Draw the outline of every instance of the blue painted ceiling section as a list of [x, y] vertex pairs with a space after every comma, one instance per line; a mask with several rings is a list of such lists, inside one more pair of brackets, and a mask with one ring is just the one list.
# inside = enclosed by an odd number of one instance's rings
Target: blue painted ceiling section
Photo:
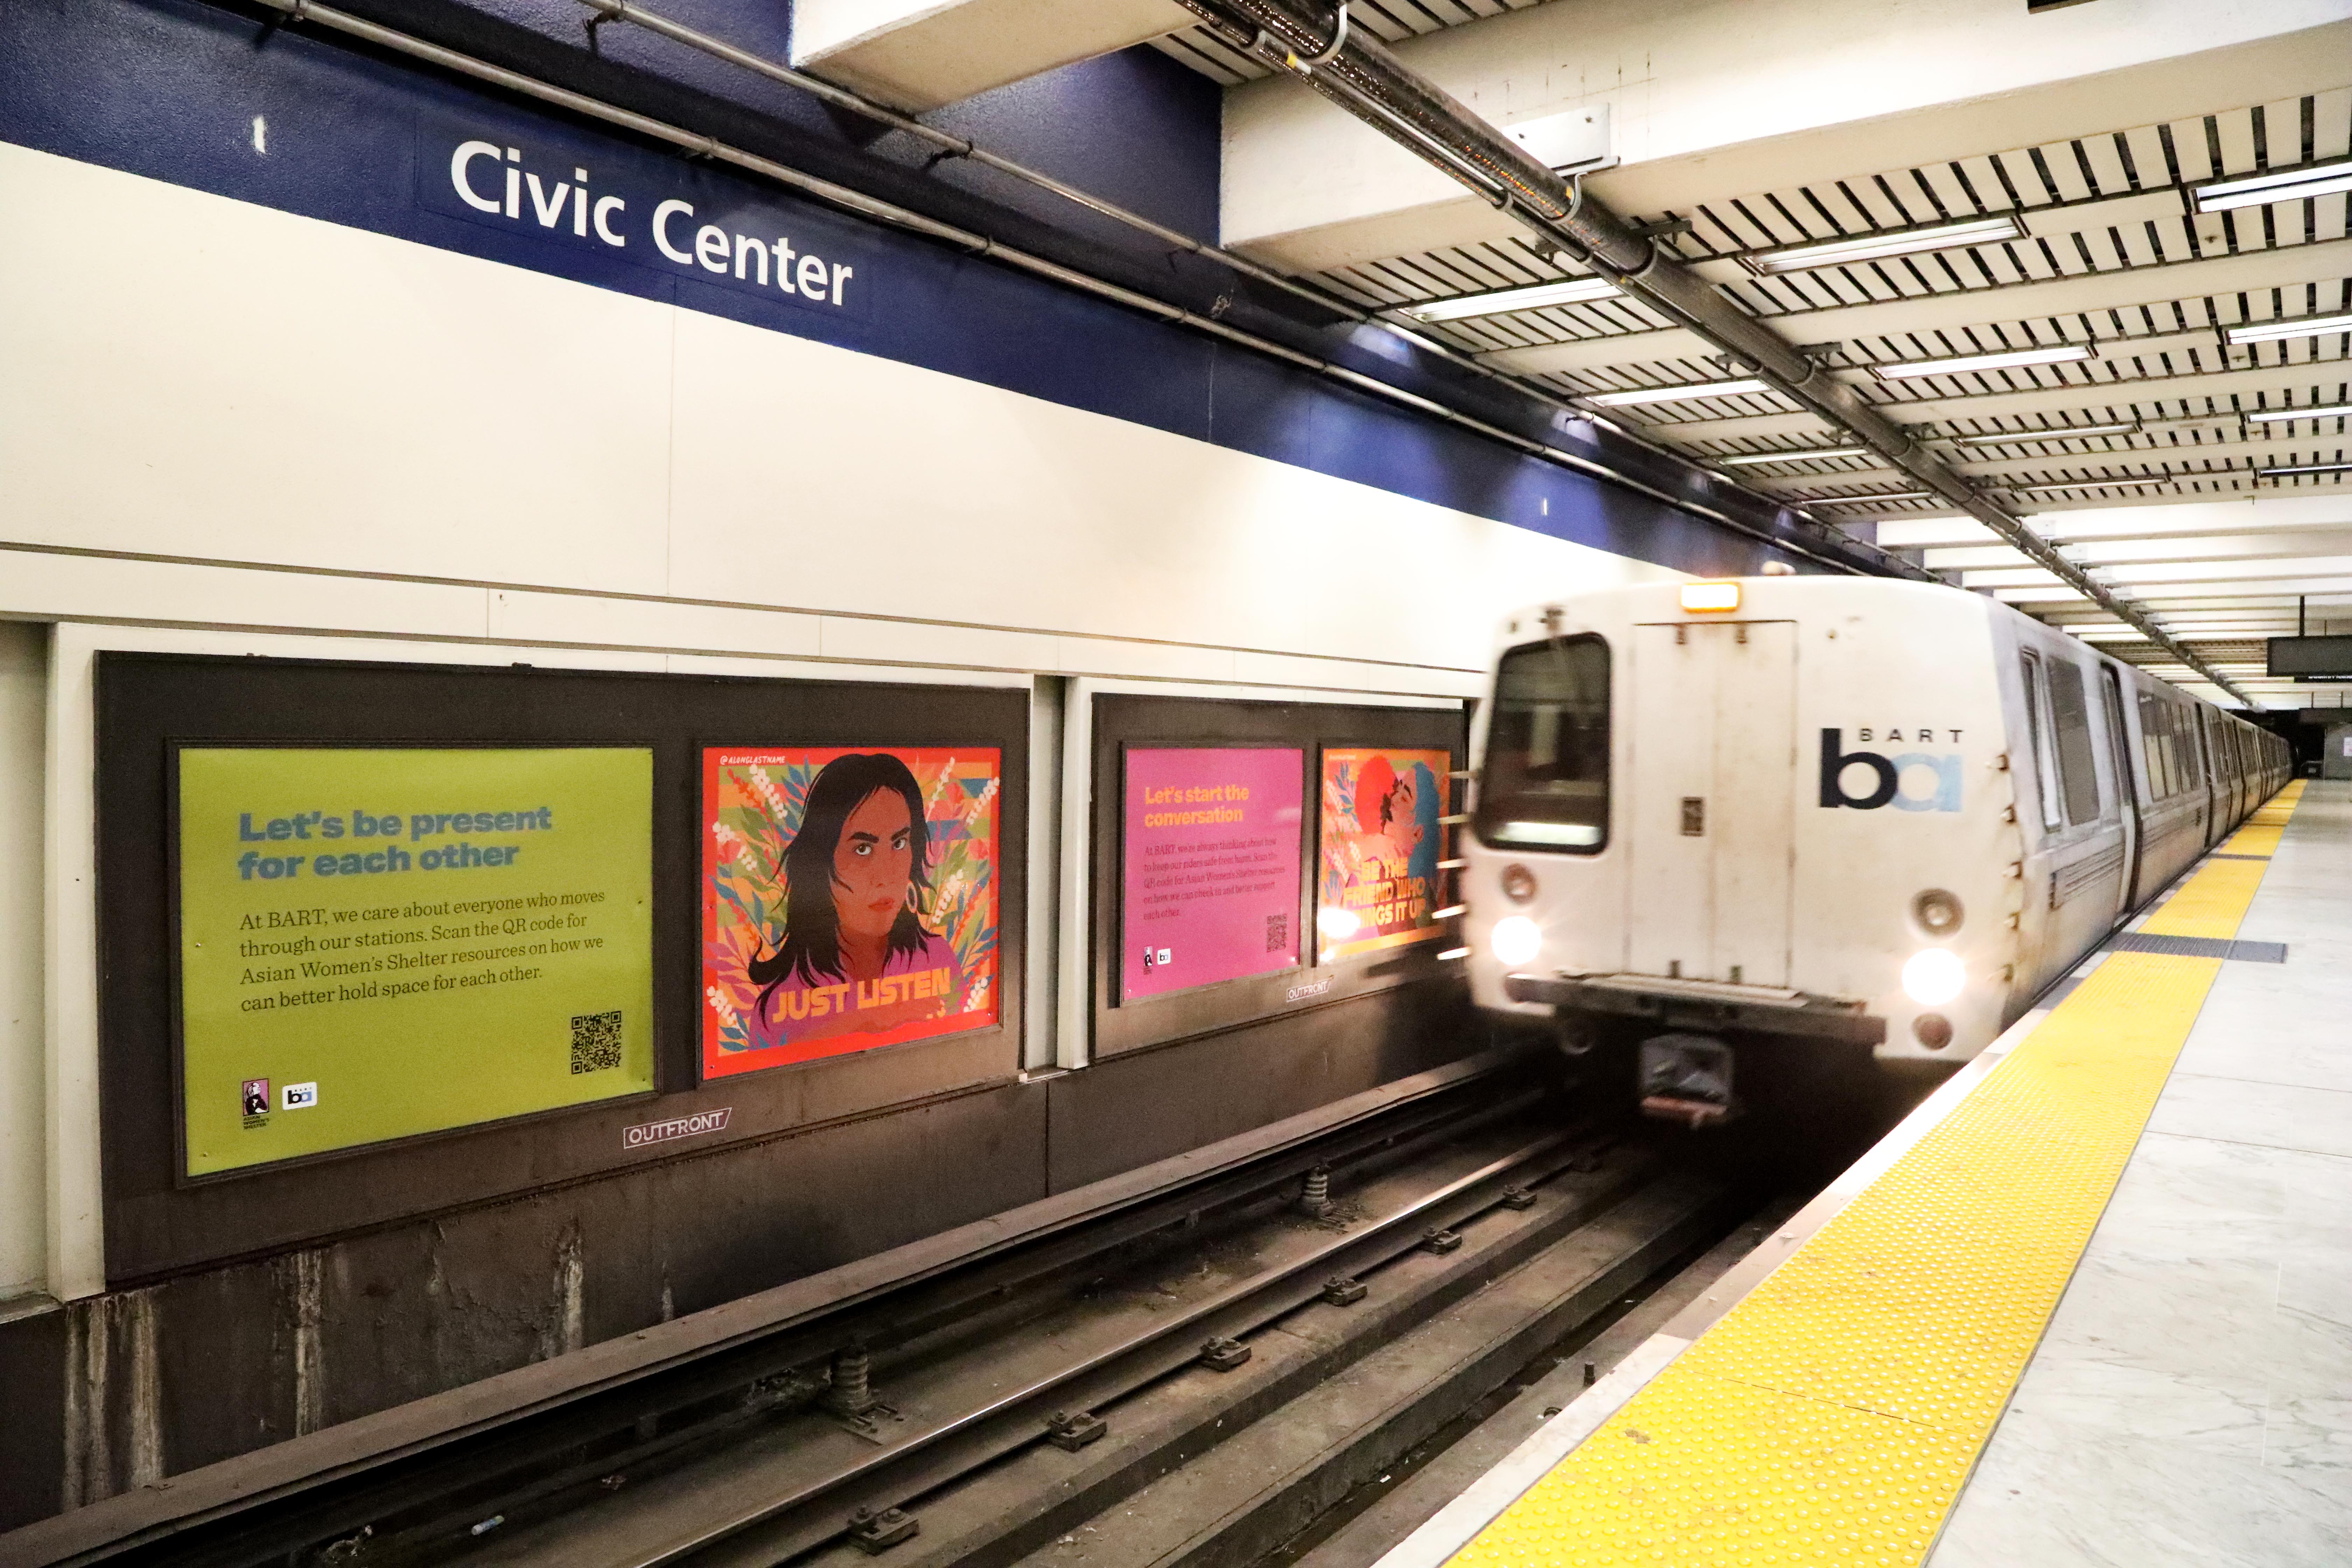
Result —
[[[1704, 574], [1752, 571], [1777, 552], [1717, 524], [1192, 331], [794, 196], [770, 184], [337, 40], [194, 0], [13, 0], [0, 8], [0, 139], [237, 199], [738, 320], [1188, 436], [1636, 558]], [[1214, 227], [1214, 105], [1171, 62], [1130, 52], [990, 94], [951, 112], [957, 127], [1192, 233]], [[782, 58], [784, 41], [744, 30], [766, 7], [670, 0], [673, 12]], [[499, 0], [544, 32], [579, 37], [580, 10], [564, 0]], [[754, 81], [751, 104], [849, 134], [796, 93]], [[1412, 385], [1395, 339], [1360, 331], [1356, 362]], [[599, 51], [659, 50], [675, 75], [678, 50], [626, 28], [604, 27]], [[728, 71], [727, 90], [746, 98], [741, 74], [694, 55], [692, 71]], [[158, 236], [157, 287], [170, 289], [169, 236]], [[255, 278], [252, 309], [268, 310], [268, 279]], [[477, 146], [458, 186], [453, 154]], [[266, 152], [255, 148], [255, 117], [267, 120]]]

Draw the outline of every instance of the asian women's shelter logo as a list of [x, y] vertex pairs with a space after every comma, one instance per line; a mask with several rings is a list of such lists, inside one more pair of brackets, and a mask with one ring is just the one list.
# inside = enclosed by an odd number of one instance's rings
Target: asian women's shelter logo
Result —
[[983, 748], [710, 750], [704, 752], [703, 1076], [711, 1078], [991, 1026], [998, 1019], [1000, 754]]
[[1442, 750], [1329, 748], [1322, 755], [1321, 847], [1317, 924], [1325, 959], [1331, 959], [1436, 938], [1443, 929], [1433, 916], [1443, 809], [1451, 754]]

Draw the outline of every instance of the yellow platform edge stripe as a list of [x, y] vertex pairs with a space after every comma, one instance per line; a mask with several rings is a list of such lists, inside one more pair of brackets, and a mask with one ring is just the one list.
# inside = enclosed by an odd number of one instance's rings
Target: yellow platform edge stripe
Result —
[[[1598, 1429], [1450, 1559], [1452, 1564], [1719, 1564], [1750, 1568], [1830, 1563], [1906, 1568], [1925, 1559], [2023, 1373], [2116, 1184], [2221, 966], [2221, 960], [2118, 952], [2106, 959], [1927, 1134]], [[2265, 863], [2207, 859], [2145, 927], [2181, 935], [2234, 936], [2267, 868]], [[2298, 780], [2248, 818], [2275, 838], [2304, 792]]]

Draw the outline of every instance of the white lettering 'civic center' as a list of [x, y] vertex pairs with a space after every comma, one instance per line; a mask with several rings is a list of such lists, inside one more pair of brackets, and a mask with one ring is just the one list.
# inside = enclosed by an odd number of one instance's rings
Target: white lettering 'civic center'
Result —
[[[453, 193], [470, 209], [527, 227], [593, 237], [616, 249], [627, 247], [625, 199], [613, 195], [591, 196], [589, 170], [575, 166], [566, 181], [525, 167], [522, 150], [481, 139], [461, 142], [450, 154], [449, 179]], [[655, 249], [668, 263], [781, 291], [812, 304], [842, 307], [856, 268], [794, 248], [788, 237], [769, 237], [738, 233], [716, 224], [694, 225], [695, 206], [673, 197], [656, 205], [649, 229]]]

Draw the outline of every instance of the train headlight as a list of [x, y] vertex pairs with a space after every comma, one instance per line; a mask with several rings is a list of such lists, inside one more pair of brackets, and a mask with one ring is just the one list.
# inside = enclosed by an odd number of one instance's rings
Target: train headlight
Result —
[[1532, 900], [1539, 890], [1536, 876], [1525, 865], [1514, 863], [1506, 867], [1501, 873], [1499, 880], [1502, 892], [1514, 903], [1524, 904]]
[[1964, 920], [1964, 908], [1957, 895], [1942, 889], [1929, 889], [1916, 895], [1912, 904], [1912, 912], [1919, 926], [1931, 937], [1948, 937], [1960, 928]]
[[1950, 1001], [1959, 994], [1965, 984], [1966, 973], [1961, 961], [1947, 949], [1928, 948], [1916, 952], [1905, 965], [1902, 972], [1903, 989], [1913, 1001], [1924, 1006], [1937, 1006]]
[[1531, 920], [1524, 916], [1509, 916], [1496, 921], [1490, 933], [1490, 948], [1496, 959], [1507, 967], [1516, 967], [1534, 960], [1541, 951], [1543, 937], [1539, 927]]

